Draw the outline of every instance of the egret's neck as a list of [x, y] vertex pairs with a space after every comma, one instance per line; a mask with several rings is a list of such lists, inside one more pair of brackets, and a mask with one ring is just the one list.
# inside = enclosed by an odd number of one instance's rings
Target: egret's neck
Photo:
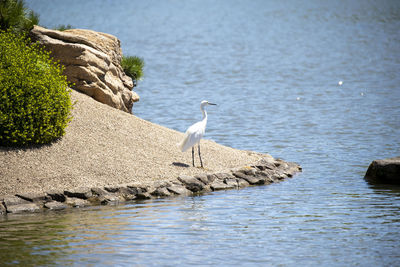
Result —
[[203, 119], [201, 120], [206, 121], [207, 121], [207, 113], [203, 106], [201, 106], [201, 110], [203, 115]]

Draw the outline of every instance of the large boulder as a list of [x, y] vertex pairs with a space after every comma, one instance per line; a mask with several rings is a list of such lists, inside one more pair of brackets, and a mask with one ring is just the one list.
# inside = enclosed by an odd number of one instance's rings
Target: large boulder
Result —
[[375, 160], [370, 164], [365, 176], [366, 179], [385, 183], [396, 184], [400, 184], [400, 157], [391, 158], [380, 160]]
[[113, 107], [128, 112], [132, 112], [133, 103], [139, 100], [139, 96], [131, 90], [134, 86], [132, 79], [125, 74], [121, 66], [122, 53], [119, 40], [115, 36], [90, 30], [76, 29], [72, 29], [64, 31], [50, 30], [36, 25], [31, 32], [31, 37], [33, 41], [37, 41], [49, 51], [51, 51], [51, 56], [65, 66], [64, 73], [69, 81], [75, 84], [72, 87], [92, 97], [98, 101]]

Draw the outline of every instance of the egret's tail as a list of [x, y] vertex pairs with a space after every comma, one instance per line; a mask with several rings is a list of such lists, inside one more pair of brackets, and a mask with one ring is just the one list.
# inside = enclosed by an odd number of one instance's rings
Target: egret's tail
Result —
[[177, 145], [182, 152], [184, 152], [189, 148], [185, 146], [187, 145], [186, 144], [188, 139], [188, 135], [186, 135], [184, 139], [179, 143], [177, 143]]

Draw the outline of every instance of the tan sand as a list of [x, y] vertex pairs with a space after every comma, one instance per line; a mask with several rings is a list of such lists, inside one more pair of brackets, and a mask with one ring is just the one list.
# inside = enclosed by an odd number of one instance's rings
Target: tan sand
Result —
[[[262, 156], [254, 152], [242, 151], [221, 145], [209, 140], [201, 140], [202, 157], [205, 168], [191, 167], [191, 150], [181, 153], [176, 145], [184, 136], [184, 134], [144, 120], [132, 115], [100, 103], [81, 93], [72, 90], [72, 99], [76, 102], [73, 112], [73, 119], [67, 129], [64, 137], [53, 144], [39, 148], [13, 149], [0, 147], [0, 195], [6, 195], [27, 192], [42, 193], [52, 190], [60, 190], [84, 187], [99, 187], [129, 184], [146, 185], [158, 181], [174, 180], [180, 175], [192, 175], [200, 173], [218, 172], [255, 163]], [[198, 156], [195, 163], [199, 165]], [[186, 163], [189, 167], [181, 166]]]

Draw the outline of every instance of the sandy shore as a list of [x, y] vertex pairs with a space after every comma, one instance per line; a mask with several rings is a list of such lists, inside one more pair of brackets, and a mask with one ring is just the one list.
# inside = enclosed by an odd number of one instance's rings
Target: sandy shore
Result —
[[[24, 192], [42, 193], [52, 190], [60, 190], [84, 187], [100, 187], [127, 184], [147, 185], [157, 181], [168, 181], [175, 180], [180, 175], [193, 175], [201, 173], [220, 172], [237, 167], [245, 166], [255, 162], [262, 157], [258, 153], [238, 150], [218, 144], [209, 140], [202, 140], [202, 158], [206, 169], [191, 167], [191, 150], [181, 153], [176, 145], [183, 137], [182, 133], [149, 122], [98, 102], [80, 92], [72, 91], [72, 100], [76, 101], [73, 112], [73, 119], [67, 129], [64, 137], [53, 144], [39, 148], [13, 149], [0, 147], [0, 195], [9, 195]], [[182, 166], [187, 163], [190, 167]]]

